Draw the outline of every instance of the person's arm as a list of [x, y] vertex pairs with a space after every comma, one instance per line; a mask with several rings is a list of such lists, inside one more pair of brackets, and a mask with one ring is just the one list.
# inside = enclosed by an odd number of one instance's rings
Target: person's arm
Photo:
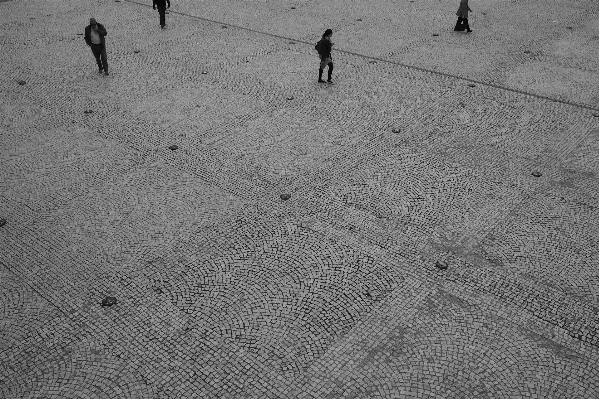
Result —
[[156, 0], [153, 0], [153, 8], [155, 11], [156, 7]]
[[103, 25], [102, 25], [98, 23], [97, 25], [98, 27], [98, 32], [100, 36], [106, 36], [107, 34], [107, 32]]
[[91, 47], [91, 40], [90, 36], [88, 32], [88, 28], [85, 28], [84, 33], [84, 39], [87, 45]]
[[170, 0], [167, 0], [167, 5], [168, 7], [166, 8], [170, 8]]

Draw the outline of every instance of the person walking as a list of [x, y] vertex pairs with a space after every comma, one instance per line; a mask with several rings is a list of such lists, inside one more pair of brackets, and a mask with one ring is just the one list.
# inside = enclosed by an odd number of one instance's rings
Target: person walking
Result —
[[170, 8], [170, 0], [153, 0], [153, 8], [155, 11], [157, 7], [160, 17], [160, 24], [162, 30], [165, 26], [165, 13], [168, 3], [168, 8]]
[[107, 32], [104, 26], [96, 22], [95, 18], [90, 18], [90, 24], [85, 28], [84, 39], [86, 43], [91, 49], [97, 63], [100, 73], [104, 72], [105, 75], [109, 75], [105, 42], [105, 37]]
[[468, 12], [472, 12], [468, 4], [468, 0], [460, 0], [460, 5], [456, 14], [458, 18], [454, 31], [462, 31], [466, 30], [468, 34], [473, 31], [469, 28], [468, 20]]
[[323, 72], [325, 67], [328, 66], [328, 78], [327, 82], [332, 84], [332, 74], [334, 66], [332, 61], [331, 52], [333, 44], [331, 41], [331, 38], [333, 33], [331, 29], [327, 29], [322, 36], [321, 40], [317, 43], [315, 47], [319, 54], [321, 60], [319, 70], [319, 76], [318, 83], [326, 83], [322, 78]]

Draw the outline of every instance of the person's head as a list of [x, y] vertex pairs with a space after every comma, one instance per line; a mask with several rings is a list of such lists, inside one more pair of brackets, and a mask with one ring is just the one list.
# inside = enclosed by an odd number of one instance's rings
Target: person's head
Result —
[[322, 36], [323, 39], [330, 39], [333, 33], [334, 32], [330, 29], [327, 29]]
[[96, 27], [97, 23], [95, 19], [96, 18], [90, 18], [90, 26], [94, 27], [95, 25]]

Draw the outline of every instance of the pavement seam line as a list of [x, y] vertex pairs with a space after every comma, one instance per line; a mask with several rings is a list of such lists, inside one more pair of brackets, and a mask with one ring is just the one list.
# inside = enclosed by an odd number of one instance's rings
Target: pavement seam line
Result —
[[[357, 53], [349, 50], [335, 49], [336, 52], [352, 55], [357, 57], [381, 62], [423, 72], [476, 84], [514, 93], [532, 97], [575, 107], [599, 112], [599, 108], [566, 100], [558, 99], [543, 95], [512, 88], [461, 76], [407, 64], [396, 61], [388, 60], [378, 57]], [[189, 17], [193, 19], [200, 20], [216, 24], [224, 25], [243, 30], [280, 39], [292, 41], [304, 44], [312, 45], [313, 43], [303, 40], [296, 39], [266, 32], [260, 31], [250, 28], [214, 20], [182, 12], [168, 10], [171, 13]], [[131, 0], [122, 0], [125, 2], [148, 7], [150, 5]]]

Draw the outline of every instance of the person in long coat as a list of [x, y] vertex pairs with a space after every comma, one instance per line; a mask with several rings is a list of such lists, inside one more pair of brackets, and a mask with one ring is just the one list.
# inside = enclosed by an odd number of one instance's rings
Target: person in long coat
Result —
[[466, 30], [468, 33], [472, 31], [469, 26], [468, 21], [468, 12], [473, 12], [468, 5], [468, 0], [460, 0], [460, 5], [456, 14], [458, 18], [454, 31], [461, 31]]

